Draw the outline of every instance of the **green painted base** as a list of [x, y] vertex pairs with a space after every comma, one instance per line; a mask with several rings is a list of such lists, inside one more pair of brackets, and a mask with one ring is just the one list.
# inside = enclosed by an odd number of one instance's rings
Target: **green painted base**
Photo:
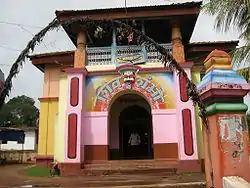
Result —
[[206, 111], [207, 115], [212, 115], [217, 113], [234, 112], [246, 112], [248, 110], [248, 106], [246, 104], [242, 103], [215, 103], [206, 107]]

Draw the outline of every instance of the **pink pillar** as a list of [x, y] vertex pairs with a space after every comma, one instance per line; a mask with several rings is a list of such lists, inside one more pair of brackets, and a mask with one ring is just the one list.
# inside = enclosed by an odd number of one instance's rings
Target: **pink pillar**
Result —
[[73, 167], [74, 166], [76, 170], [81, 168], [81, 165], [84, 161], [84, 154], [83, 135], [82, 130], [83, 132], [84, 109], [84, 101], [85, 83], [85, 79], [88, 71], [84, 68], [73, 68], [65, 70], [68, 74], [68, 94], [67, 105], [65, 125], [65, 161], [64, 165], [69, 164]]
[[[179, 171], [184, 172], [189, 170], [190, 172], [190, 166], [193, 169], [191, 170], [200, 172], [201, 170], [201, 164], [199, 160], [198, 162], [197, 140], [196, 134], [195, 113], [193, 102], [188, 98], [187, 90], [186, 81], [182, 76], [175, 73], [176, 98], [177, 100], [177, 109], [176, 113], [177, 121], [177, 125], [179, 125], [179, 155], [180, 163], [181, 163]], [[191, 75], [191, 68], [193, 64], [191, 63], [186, 62], [186, 63], [182, 65], [186, 72], [190, 79]]]

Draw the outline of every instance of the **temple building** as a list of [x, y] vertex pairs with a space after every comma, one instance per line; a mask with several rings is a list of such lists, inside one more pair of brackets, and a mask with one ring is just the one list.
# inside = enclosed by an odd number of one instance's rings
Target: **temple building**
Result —
[[[43, 94], [40, 98], [40, 110], [39, 133], [38, 154], [36, 159], [37, 163], [47, 165], [56, 160], [64, 170], [73, 169], [91, 168], [91, 164], [111, 164], [114, 160], [116, 165], [126, 163], [139, 161], [148, 165], [154, 164], [164, 168], [173, 167], [180, 171], [202, 171], [204, 165], [203, 160], [202, 127], [197, 108], [188, 97], [185, 79], [169, 68], [164, 66], [159, 58], [159, 54], [156, 49], [144, 45], [138, 46], [135, 41], [119, 40], [116, 28], [112, 28], [112, 32], [106, 32], [102, 38], [93, 37], [93, 31], [89, 32], [85, 29], [76, 25], [62, 24], [65, 31], [76, 47], [75, 51], [67, 51], [33, 55], [31, 59], [33, 64], [44, 73]], [[62, 22], [66, 20], [77, 18], [88, 18], [96, 20], [105, 19], [113, 19], [125, 21], [129, 24], [135, 21], [137, 29], [153, 39], [167, 49], [173, 56], [195, 84], [199, 83], [204, 73], [203, 63], [206, 57], [212, 50], [217, 49], [229, 52], [238, 45], [238, 41], [197, 42], [193, 44], [189, 42], [195, 26], [202, 1], [198, 2], [185, 2], [180, 3], [152, 6], [128, 7], [126, 11], [122, 8], [87, 10], [70, 10], [56, 11], [57, 18]]]

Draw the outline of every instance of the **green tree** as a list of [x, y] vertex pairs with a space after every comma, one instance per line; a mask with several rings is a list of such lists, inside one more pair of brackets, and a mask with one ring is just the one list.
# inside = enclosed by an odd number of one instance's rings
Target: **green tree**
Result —
[[21, 96], [15, 97], [9, 100], [2, 108], [0, 112], [0, 126], [18, 126], [22, 125], [29, 126], [36, 126], [36, 122], [39, 116], [39, 111], [35, 105], [34, 106], [35, 102], [32, 98], [23, 95]]
[[[250, 0], [211, 0], [203, 5], [202, 11], [210, 15], [215, 16], [215, 27], [217, 31], [227, 32], [230, 29], [238, 30], [239, 34], [239, 38], [245, 40], [245, 45], [236, 49], [231, 52], [232, 58], [232, 62], [238, 67], [241, 65], [246, 66], [242, 63], [250, 61], [250, 40], [249, 42], [250, 36]], [[248, 67], [238, 72], [245, 77], [249, 83], [249, 74], [250, 68]]]

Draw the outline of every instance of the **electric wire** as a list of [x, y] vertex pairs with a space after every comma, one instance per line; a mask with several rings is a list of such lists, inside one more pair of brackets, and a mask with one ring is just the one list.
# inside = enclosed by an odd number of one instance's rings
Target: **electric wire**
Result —
[[[0, 24], [12, 25], [16, 26], [20, 28], [26, 32], [32, 35], [33, 36], [35, 35], [28, 29], [27, 28], [27, 27], [40, 28], [42, 29], [43, 27], [28, 25], [23, 24], [19, 23], [10, 22], [0, 21]], [[51, 46], [51, 47], [56, 49], [60, 51], [63, 51], [54, 45], [50, 44], [49, 46]], [[1, 44], [0, 47], [3, 48], [8, 49], [13, 51], [17, 51], [19, 50], [12, 49], [8, 47], [3, 47]], [[48, 49], [48, 46], [42, 41], [41, 41], [45, 48]], [[55, 44], [55, 41], [54, 42]]]
[[29, 25], [18, 23], [12, 22], [0, 21], [0, 24], [3, 24], [16, 26], [20, 26], [34, 28], [38, 28], [42, 29], [44, 27], [38, 26]]

